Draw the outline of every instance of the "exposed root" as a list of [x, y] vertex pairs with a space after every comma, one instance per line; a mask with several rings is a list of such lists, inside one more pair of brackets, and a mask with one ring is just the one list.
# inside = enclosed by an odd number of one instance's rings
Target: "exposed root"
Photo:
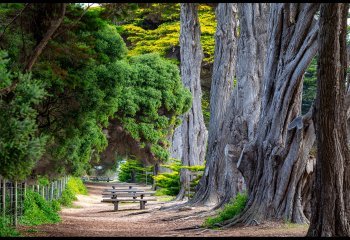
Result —
[[148, 213], [155, 212], [153, 211], [140, 211], [142, 212], [137, 212], [128, 214], [122, 217], [125, 217], [134, 215], [138, 215]]
[[178, 231], [189, 230], [198, 229], [202, 228], [198, 225], [196, 225], [194, 226], [182, 228], [174, 229], [171, 231]]

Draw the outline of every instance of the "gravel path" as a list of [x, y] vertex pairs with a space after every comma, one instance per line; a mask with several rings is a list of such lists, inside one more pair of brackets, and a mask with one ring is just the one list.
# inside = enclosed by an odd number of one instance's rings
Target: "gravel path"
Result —
[[[78, 199], [75, 203], [73, 208], [63, 208], [60, 213], [63, 222], [55, 224], [49, 224], [31, 227], [25, 226], [20, 226], [19, 229], [23, 236], [40, 237], [77, 237], [81, 236], [98, 237], [119, 237], [123, 236], [146, 237], [174, 236], [178, 237], [185, 236], [189, 237], [218, 236], [305, 236], [308, 226], [304, 225], [269, 223], [257, 226], [247, 227], [233, 228], [225, 230], [214, 230], [204, 229], [199, 227], [203, 222], [205, 218], [203, 215], [208, 213], [209, 208], [205, 207], [170, 209], [165, 208], [180, 204], [182, 202], [165, 202], [159, 201], [147, 202], [145, 210], [139, 210], [139, 202], [133, 203], [125, 203], [119, 204], [119, 211], [113, 212], [113, 204], [107, 203], [101, 203], [101, 193], [103, 189], [113, 184], [111, 183], [87, 183], [89, 195], [79, 195]], [[145, 187], [139, 186], [138, 188], [149, 190], [149, 187]], [[117, 184], [122, 185], [127, 186], [124, 184]]]

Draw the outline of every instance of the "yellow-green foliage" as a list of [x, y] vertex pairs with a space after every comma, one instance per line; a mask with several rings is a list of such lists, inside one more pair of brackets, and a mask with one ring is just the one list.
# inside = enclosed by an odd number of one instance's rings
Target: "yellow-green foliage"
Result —
[[58, 200], [60, 204], [64, 206], [71, 207], [73, 203], [73, 201], [77, 200], [76, 194], [82, 194], [86, 195], [87, 194], [87, 190], [81, 179], [76, 177], [70, 177], [70, 178], [67, 183], [66, 187], [62, 193], [61, 198]]
[[[170, 195], [172, 196], [177, 195], [180, 189], [180, 170], [183, 169], [189, 169], [187, 170], [196, 172], [199, 171], [203, 171], [205, 167], [204, 165], [200, 165], [188, 166], [181, 165], [181, 161], [177, 159], [172, 159], [172, 163], [170, 164], [162, 165], [160, 166], [168, 168], [172, 170], [172, 172], [165, 172], [152, 177], [156, 180], [156, 185], [162, 189], [157, 190], [156, 196], [157, 195], [159, 196], [164, 195]], [[201, 176], [202, 175], [198, 175], [195, 179], [192, 179], [191, 183], [191, 187], [197, 185]]]
[[229, 203], [225, 205], [223, 209], [219, 211], [217, 216], [215, 217], [208, 217], [205, 221], [203, 225], [210, 228], [215, 226], [215, 224], [221, 223], [225, 221], [234, 217], [240, 213], [241, 213], [245, 206], [248, 198], [247, 194], [243, 193], [243, 194], [238, 193], [236, 197], [229, 202]]
[[87, 189], [83, 182], [82, 182], [81, 178], [75, 177], [70, 177], [67, 183], [67, 188], [73, 189], [72, 190], [75, 194], [79, 194], [86, 195], [88, 194]]
[[[145, 29], [137, 25], [142, 19], [139, 18], [128, 24], [122, 25], [119, 28], [119, 32], [123, 35], [127, 37], [127, 41], [131, 41], [131, 45], [129, 49], [129, 56], [140, 55], [140, 54], [156, 52], [164, 56], [176, 46], [179, 46], [180, 24], [180, 4], [176, 3], [174, 8], [171, 12], [163, 14], [162, 17], [168, 20], [160, 25], [156, 29], [152, 30]], [[216, 28], [216, 23], [214, 10], [212, 7], [202, 4], [200, 4], [198, 8], [198, 15], [201, 27], [201, 42], [205, 56], [203, 61], [208, 62], [213, 62], [214, 50], [214, 36]], [[138, 14], [143, 14], [142, 10], [139, 10]]]

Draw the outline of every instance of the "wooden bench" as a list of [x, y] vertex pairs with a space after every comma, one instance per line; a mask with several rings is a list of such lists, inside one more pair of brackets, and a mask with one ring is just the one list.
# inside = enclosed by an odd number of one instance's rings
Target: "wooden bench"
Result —
[[156, 199], [155, 198], [151, 198], [145, 199], [144, 196], [153, 194], [156, 192], [152, 191], [146, 192], [143, 190], [138, 189], [135, 187], [130, 186], [127, 188], [120, 188], [116, 189], [115, 186], [112, 186], [113, 189], [106, 189], [102, 192], [102, 196], [104, 199], [100, 202], [109, 202], [114, 204], [114, 211], [117, 211], [119, 202], [136, 202], [136, 201], [140, 202], [140, 209], [145, 209], [145, 204], [149, 201], [156, 201]]
[[117, 198], [113, 199], [109, 198], [110, 199], [104, 199], [100, 202], [110, 202], [114, 204], [114, 211], [118, 211], [118, 206], [119, 202], [136, 202], [136, 201], [140, 202], [140, 209], [145, 209], [145, 205], [147, 202], [148, 201], [156, 201], [156, 199], [155, 198], [145, 199], [125, 199]]
[[124, 197], [131, 197], [135, 198], [140, 197], [142, 200], [144, 196], [153, 194], [156, 192], [129, 192], [131, 193], [123, 192], [118, 192], [120, 193], [114, 192], [116, 193], [102, 193], [102, 197], [105, 198], [109, 197], [110, 198], [115, 199], [113, 198]]

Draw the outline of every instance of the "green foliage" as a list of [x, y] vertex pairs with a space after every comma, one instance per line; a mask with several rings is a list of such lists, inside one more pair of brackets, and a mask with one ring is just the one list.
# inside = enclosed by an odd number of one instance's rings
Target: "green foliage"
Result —
[[111, 61], [113, 61], [124, 58], [127, 54], [127, 50], [124, 42], [120, 35], [118, 33], [115, 27], [111, 25], [108, 25], [104, 28], [103, 28], [96, 33], [96, 42], [95, 44], [96, 52], [100, 53], [101, 63], [107, 63]]
[[[167, 195], [174, 196], [178, 194], [180, 189], [180, 170], [183, 169], [187, 169], [190, 171], [195, 171], [195, 172], [204, 170], [205, 166], [198, 165], [190, 166], [185, 166], [181, 165], [181, 161], [177, 159], [172, 159], [172, 161], [170, 164], [160, 165], [163, 167], [168, 168], [172, 170], [172, 172], [165, 172], [157, 175], [153, 177], [156, 181], [156, 185], [161, 188], [157, 191], [156, 195]], [[196, 178], [191, 180], [191, 187], [193, 187], [197, 185], [201, 176], [202, 175], [198, 175]]]
[[[121, 25], [118, 29], [122, 36], [126, 37], [127, 41], [131, 43], [130, 47], [129, 56], [133, 56], [147, 53], [158, 52], [162, 57], [172, 53], [175, 47], [179, 45], [180, 23], [180, 3], [168, 4], [153, 3], [151, 6], [143, 7], [138, 8], [134, 13], [135, 17], [127, 22], [129, 23]], [[204, 4], [200, 4], [198, 10], [199, 21], [201, 26], [201, 43], [203, 48], [204, 56], [203, 62], [213, 62], [214, 52], [214, 35], [216, 27], [215, 13], [213, 8]], [[147, 29], [146, 26], [152, 19], [159, 24], [155, 29]], [[150, 12], [152, 12], [152, 17], [150, 17]]]
[[20, 236], [19, 232], [14, 228], [12, 227], [10, 223], [10, 219], [7, 217], [1, 217], [0, 220], [0, 237], [16, 237]]
[[47, 138], [38, 133], [38, 127], [36, 120], [38, 113], [34, 108], [34, 105], [39, 103], [45, 95], [45, 91], [41, 82], [32, 78], [29, 74], [23, 75], [16, 72], [7, 71], [7, 66], [6, 53], [0, 50], [0, 78], [5, 80], [0, 83], [1, 87], [9, 86], [16, 78], [20, 79], [14, 92], [14, 96], [10, 98], [0, 98], [0, 174], [8, 179], [17, 180], [23, 180], [31, 171], [37, 161], [44, 154], [44, 146]]
[[204, 121], [205, 124], [207, 128], [209, 127], [210, 117], [210, 91], [206, 90], [207, 89], [202, 89], [202, 95], [201, 102], [202, 110]]
[[87, 190], [81, 179], [77, 177], [70, 177], [67, 183], [66, 187], [62, 193], [62, 194], [59, 200], [58, 201], [62, 206], [71, 207], [73, 206], [73, 201], [77, 200], [76, 194], [80, 194], [87, 195]]
[[[144, 167], [142, 163], [137, 160], [128, 159], [130, 160], [122, 161], [118, 170], [118, 180], [122, 182], [126, 182], [145, 183], [146, 181], [146, 177], [145, 172], [153, 172], [153, 166]], [[152, 178], [150, 178], [154, 175], [150, 174], [148, 176], [148, 184]]]
[[162, 194], [163, 195], [169, 195], [174, 196], [178, 194], [180, 189], [180, 176], [179, 172], [175, 171], [171, 172], [173, 173], [169, 173], [165, 172], [157, 175], [158, 176], [153, 176], [156, 181], [157, 186], [158, 186], [162, 189], [158, 191], [158, 195]]
[[303, 91], [302, 100], [302, 114], [305, 114], [310, 108], [316, 97], [317, 81], [317, 57], [314, 57], [307, 69], [304, 75]]
[[229, 202], [231, 203], [226, 204], [223, 209], [219, 211], [217, 216], [215, 217], [208, 217], [205, 221], [203, 225], [206, 227], [210, 228], [215, 227], [215, 224], [224, 222], [226, 220], [231, 219], [236, 216], [243, 211], [244, 208], [246, 204], [248, 197], [246, 193], [238, 193], [236, 197]]
[[49, 179], [45, 176], [38, 176], [38, 184], [42, 186], [48, 186], [50, 182], [49, 183]]
[[[107, 139], [102, 130], [108, 126], [110, 118], [117, 118], [124, 128], [146, 151], [150, 150], [156, 160], [165, 161], [169, 158], [168, 148], [170, 144], [168, 138], [173, 128], [180, 123], [179, 116], [189, 110], [191, 102], [191, 93], [183, 87], [177, 66], [155, 54], [150, 54], [128, 58], [126, 45], [114, 25], [103, 18], [104, 8], [91, 8], [83, 15], [84, 9], [78, 4], [68, 4], [63, 24], [59, 29], [60, 34], [51, 39], [33, 67], [31, 75], [21, 75], [19, 69], [23, 69], [24, 60], [33, 49], [36, 42], [37, 28], [34, 24], [23, 24], [17, 19], [7, 31], [1, 44], [1, 49], [8, 49], [9, 59], [3, 51], [0, 52], [0, 89], [10, 86], [13, 81], [19, 79], [13, 94], [0, 98], [0, 174], [10, 179], [25, 179], [35, 167], [42, 176], [51, 173], [60, 175], [69, 174], [80, 176], [90, 169], [92, 164], [99, 161], [99, 154], [107, 147]], [[10, 20], [24, 5], [0, 5], [0, 12], [4, 12]], [[33, 15], [41, 6], [37, 5], [33, 11], [23, 11], [23, 19], [34, 19]], [[169, 20], [174, 17], [164, 17]]]
[[70, 177], [67, 183], [67, 184], [66, 188], [70, 188], [75, 194], [79, 194], [86, 195], [88, 194], [87, 188], [86, 187], [81, 179], [82, 178], [76, 177]]
[[115, 117], [120, 121], [127, 132], [136, 140], [140, 142], [143, 146], [151, 144], [151, 151], [157, 160], [164, 161], [168, 160], [169, 155], [168, 151], [169, 143], [167, 139], [171, 129], [175, 127], [176, 120], [179, 116], [188, 111], [191, 105], [191, 94], [182, 84], [177, 66], [166, 60], [161, 58], [158, 54], [146, 54], [140, 56], [132, 57], [129, 62], [121, 61], [108, 65], [105, 74], [101, 74], [106, 82], [106, 80], [118, 82], [120, 87], [118, 99], [119, 107]]
[[24, 213], [20, 220], [21, 224], [28, 225], [30, 226], [51, 223], [56, 223], [60, 221], [60, 217], [57, 211], [57, 203], [49, 202], [44, 199], [39, 193], [28, 190], [25, 197], [24, 204]]
[[51, 206], [54, 212], [59, 212], [61, 210], [61, 206], [59, 200], [55, 200], [55, 199], [51, 201]]
[[73, 203], [73, 202], [77, 200], [77, 198], [73, 190], [72, 189], [67, 187], [62, 192], [62, 194], [58, 201], [62, 206], [71, 207], [72, 207]]

